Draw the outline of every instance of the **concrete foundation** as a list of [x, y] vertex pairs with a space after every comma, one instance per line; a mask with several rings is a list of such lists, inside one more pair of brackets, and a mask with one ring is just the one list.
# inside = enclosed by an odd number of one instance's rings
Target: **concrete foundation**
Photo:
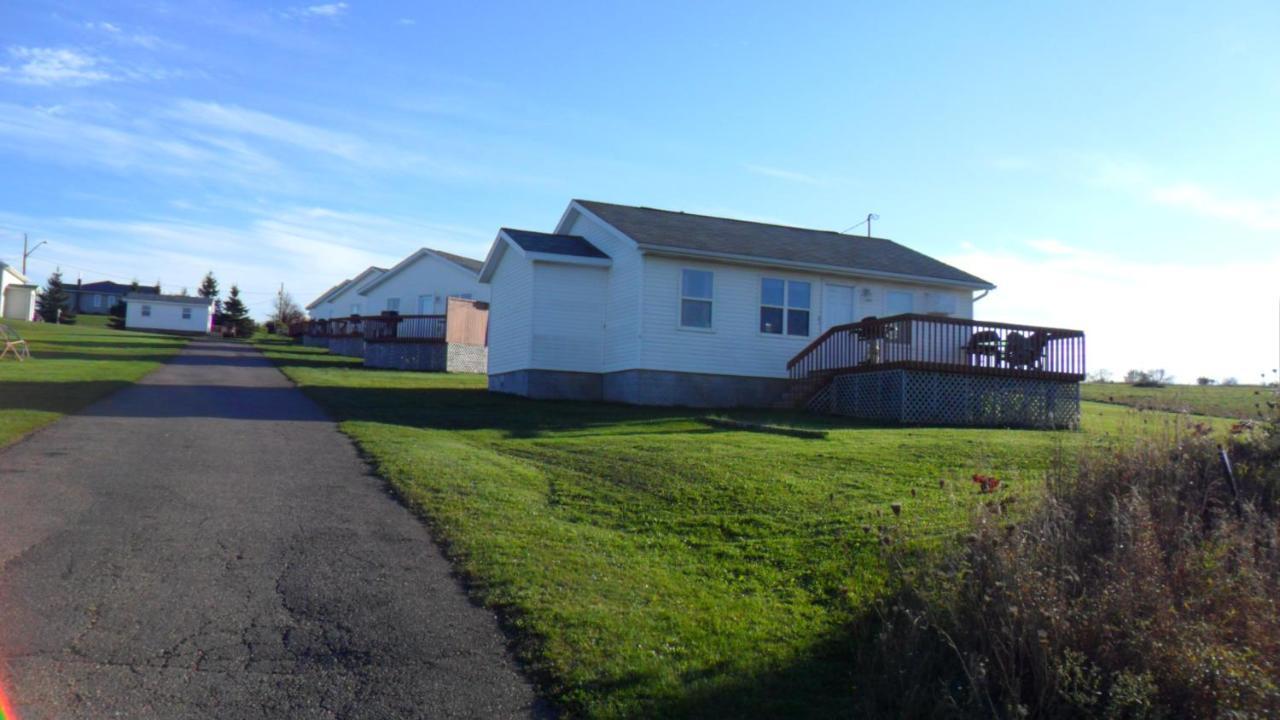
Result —
[[602, 384], [603, 376], [597, 373], [539, 370], [529, 369], [488, 376], [489, 391], [518, 395], [536, 399], [581, 400], [598, 401], [603, 398]]
[[363, 337], [336, 337], [328, 339], [328, 347], [331, 353], [349, 357], [363, 357], [365, 348], [365, 341]]
[[832, 382], [827, 398], [831, 413], [868, 420], [905, 424], [1046, 429], [1076, 429], [1080, 423], [1079, 383], [1037, 379], [907, 370], [885, 370], [837, 376]]
[[649, 370], [630, 370], [604, 374], [541, 370], [523, 370], [489, 376], [489, 390], [540, 399], [600, 400], [639, 405], [718, 408], [723, 407], [769, 407], [788, 386], [788, 379], [704, 374]]
[[604, 374], [603, 379], [603, 397], [607, 401], [641, 405], [674, 406], [710, 408], [749, 407], [767, 407], [777, 400], [789, 384], [789, 379], [690, 373], [637, 369]]
[[487, 367], [487, 347], [431, 341], [427, 342], [370, 342], [366, 344], [364, 354], [364, 367], [414, 371], [484, 373]]

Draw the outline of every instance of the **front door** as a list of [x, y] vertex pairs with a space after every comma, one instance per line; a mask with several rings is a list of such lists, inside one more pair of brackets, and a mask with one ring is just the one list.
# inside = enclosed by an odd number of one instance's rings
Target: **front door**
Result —
[[822, 327], [824, 331], [834, 326], [855, 322], [855, 296], [853, 287], [847, 285], [825, 284], [822, 315]]
[[435, 296], [430, 294], [426, 295], [420, 295], [418, 299], [418, 314], [423, 315], [435, 314]]

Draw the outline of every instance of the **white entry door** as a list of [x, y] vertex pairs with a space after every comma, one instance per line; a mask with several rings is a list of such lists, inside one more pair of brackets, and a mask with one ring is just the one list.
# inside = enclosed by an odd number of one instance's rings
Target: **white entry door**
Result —
[[436, 314], [435, 303], [435, 296], [431, 294], [420, 295], [418, 299], [418, 314], [423, 315]]
[[855, 322], [855, 294], [853, 286], [832, 284], [825, 284], [822, 315], [822, 327], [824, 331], [834, 326]]

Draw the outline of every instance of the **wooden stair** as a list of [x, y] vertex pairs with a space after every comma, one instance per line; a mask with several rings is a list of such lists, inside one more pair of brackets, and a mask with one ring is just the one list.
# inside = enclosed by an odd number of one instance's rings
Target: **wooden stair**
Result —
[[791, 380], [789, 385], [771, 406], [776, 409], [808, 409], [812, 400], [831, 383], [835, 373], [825, 372], [813, 372], [804, 378]]

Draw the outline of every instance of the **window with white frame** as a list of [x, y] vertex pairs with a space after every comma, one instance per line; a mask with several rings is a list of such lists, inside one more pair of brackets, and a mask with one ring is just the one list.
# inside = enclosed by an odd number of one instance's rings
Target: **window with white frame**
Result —
[[103, 296], [100, 294], [95, 294], [93, 297], [93, 308], [101, 308], [103, 305]]
[[355, 303], [351, 305], [351, 315], [356, 316], [360, 315], [361, 307], [359, 303]]
[[400, 308], [400, 298], [396, 297], [392, 298], [388, 298], [386, 302], [386, 310], [391, 311], [398, 312]]
[[713, 293], [713, 272], [704, 270], [682, 269], [680, 296], [680, 326], [685, 328], [712, 329]]
[[810, 335], [810, 326], [812, 289], [811, 282], [788, 280], [766, 277], [761, 280], [760, 332], [767, 334], [806, 336]]
[[151, 305], [142, 305], [140, 313], [142, 317], [151, 317]]
[[192, 318], [192, 308], [188, 307], [184, 307], [182, 310], [182, 317], [184, 320], [188, 320]]

